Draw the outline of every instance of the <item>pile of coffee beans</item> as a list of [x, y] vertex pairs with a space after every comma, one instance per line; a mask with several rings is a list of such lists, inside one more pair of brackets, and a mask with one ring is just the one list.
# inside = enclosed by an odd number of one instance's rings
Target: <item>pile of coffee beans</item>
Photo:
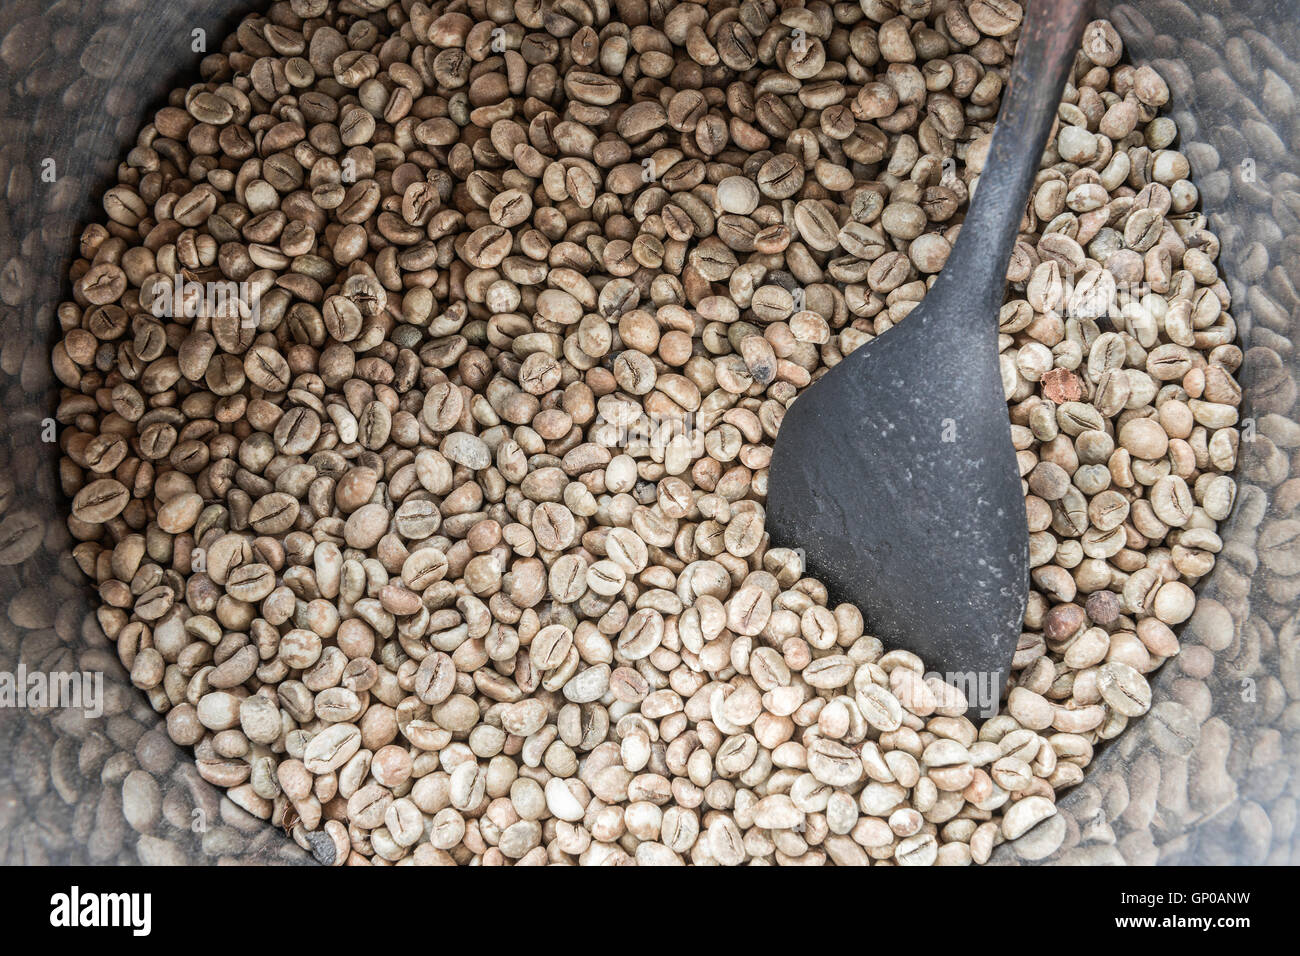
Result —
[[1105, 20], [1089, 24], [1017, 242], [999, 327], [1004, 384], [1027, 497], [1033, 590], [1002, 713], [974, 724], [965, 697], [909, 652], [883, 647], [854, 606], [833, 607], [794, 549], [770, 546], [763, 511], [772, 443], [789, 403], [847, 353], [907, 318], [945, 262], [978, 181], [1023, 14], [1015, 0], [701, 3], [636, 0], [280, 0], [243, 23], [141, 131], [103, 202], [107, 220], [84, 229], [54, 358], [74, 558], [99, 589], [98, 623], [178, 744], [194, 747], [199, 774], [327, 863], [976, 864], [1055, 815], [1055, 793], [1080, 782], [1095, 749], [1150, 707], [1149, 673], [1174, 654], [1234, 501], [1241, 352], [1210, 233], [1155, 70], [1123, 63], [1119, 36]]

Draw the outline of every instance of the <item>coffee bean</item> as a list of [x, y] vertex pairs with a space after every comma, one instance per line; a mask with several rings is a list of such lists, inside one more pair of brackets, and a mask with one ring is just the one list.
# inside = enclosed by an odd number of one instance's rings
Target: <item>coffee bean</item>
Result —
[[122, 484], [114, 479], [104, 478], [90, 483], [80, 490], [73, 500], [72, 513], [79, 520], [91, 524], [101, 524], [118, 516], [127, 506], [130, 500], [130, 494]]

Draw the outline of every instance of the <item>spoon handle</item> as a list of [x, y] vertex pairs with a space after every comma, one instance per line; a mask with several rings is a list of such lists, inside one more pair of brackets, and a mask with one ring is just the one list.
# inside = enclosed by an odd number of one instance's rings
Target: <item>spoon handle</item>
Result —
[[1031, 0], [1012, 64], [1009, 86], [998, 116], [991, 145], [980, 176], [970, 211], [963, 222], [956, 244], [935, 285], [957, 282], [961, 286], [946, 290], [969, 302], [975, 297], [994, 308], [1000, 306], [1006, 283], [1006, 270], [1012, 247], [1061, 97], [1074, 60], [1091, 4], [1088, 0]]

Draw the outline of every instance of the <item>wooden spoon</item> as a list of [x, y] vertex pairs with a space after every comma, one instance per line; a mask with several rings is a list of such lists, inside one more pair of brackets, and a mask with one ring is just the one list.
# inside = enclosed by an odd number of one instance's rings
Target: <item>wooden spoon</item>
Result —
[[999, 362], [998, 318], [1005, 292], [1007, 263], [1081, 37], [1089, 5], [1079, 0], [1034, 0], [1022, 29], [1006, 94], [972, 204], [947, 263], [920, 305], [896, 326], [847, 356], [790, 405], [777, 439], [770, 468], [767, 524], [773, 544], [803, 549], [808, 572], [825, 582], [835, 600], [851, 601], [864, 611], [868, 628], [888, 646], [915, 651], [929, 668], [965, 689], [973, 710], [995, 714], [1021, 631], [1028, 590], [1028, 534], [1022, 486], [1011, 436]]

